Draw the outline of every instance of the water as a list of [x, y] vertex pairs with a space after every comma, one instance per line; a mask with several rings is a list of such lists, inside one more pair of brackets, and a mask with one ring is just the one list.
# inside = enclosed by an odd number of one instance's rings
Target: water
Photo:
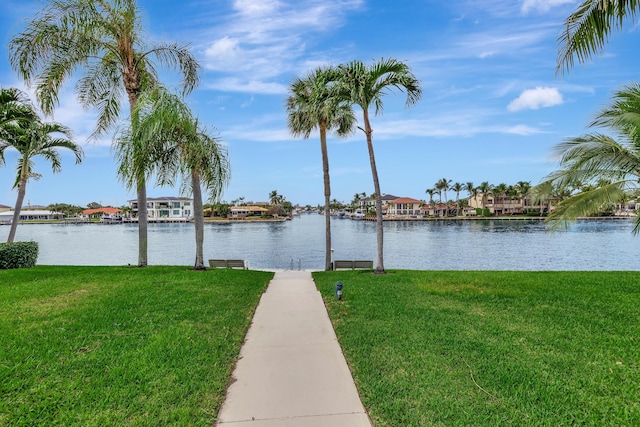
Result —
[[[551, 233], [542, 221], [488, 221], [473, 221], [385, 222], [385, 269], [456, 270], [640, 270], [640, 238], [632, 235], [632, 220], [597, 220], [579, 221], [566, 230]], [[305, 214], [291, 221], [262, 223], [238, 222], [227, 224], [205, 224], [204, 258], [244, 259], [255, 269], [324, 269], [324, 216]], [[16, 240], [35, 240], [40, 244], [39, 264], [66, 265], [137, 265], [137, 224], [104, 225], [100, 224], [20, 224], [17, 230]], [[194, 224], [149, 224], [149, 265], [192, 265], [195, 257]], [[375, 222], [332, 219], [334, 259], [376, 259]], [[5, 241], [9, 231], [9, 226], [0, 226], [0, 240]]]

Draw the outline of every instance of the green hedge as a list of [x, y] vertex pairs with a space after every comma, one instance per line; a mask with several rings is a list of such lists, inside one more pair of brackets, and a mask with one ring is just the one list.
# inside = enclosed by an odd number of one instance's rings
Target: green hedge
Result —
[[35, 267], [38, 255], [38, 243], [33, 241], [27, 242], [0, 243], [0, 269], [28, 268]]

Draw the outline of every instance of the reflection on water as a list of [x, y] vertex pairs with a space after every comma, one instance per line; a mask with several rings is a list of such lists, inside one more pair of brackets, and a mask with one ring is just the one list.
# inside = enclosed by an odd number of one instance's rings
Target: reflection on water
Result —
[[[632, 237], [632, 220], [593, 220], [576, 222], [566, 229], [550, 232], [543, 221], [519, 221], [482, 220], [472, 221], [385, 222], [385, 269], [519, 270], [640, 270], [640, 238]], [[324, 217], [319, 215], [304, 215], [291, 221], [274, 223], [257, 223], [205, 224], [205, 258], [235, 258], [247, 260], [251, 268], [308, 269], [322, 269], [324, 265]], [[133, 224], [102, 225], [98, 224], [41, 225], [25, 224], [18, 227], [16, 240], [34, 240], [40, 243], [39, 264], [78, 265], [123, 265], [137, 263], [137, 226]], [[195, 241], [193, 224], [149, 224], [149, 264], [191, 265], [195, 256]], [[334, 219], [332, 223], [332, 243], [335, 259], [376, 259], [375, 222]], [[9, 226], [0, 226], [0, 238], [6, 240]]]

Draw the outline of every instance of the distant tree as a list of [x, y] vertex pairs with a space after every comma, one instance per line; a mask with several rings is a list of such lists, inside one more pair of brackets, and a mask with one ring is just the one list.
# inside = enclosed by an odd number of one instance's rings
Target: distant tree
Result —
[[[452, 180], [451, 179], [441, 178], [441, 179], [437, 181], [434, 187], [438, 190], [441, 200], [442, 201], [446, 204], [447, 204], [447, 189], [448, 191], [452, 182]], [[444, 200], [442, 197], [442, 193], [444, 193]]]
[[508, 189], [507, 183], [501, 183], [495, 186], [494, 186], [492, 191], [494, 196], [494, 212], [498, 205], [500, 205], [500, 209], [503, 214], [504, 212], [504, 199]]
[[481, 199], [483, 215], [484, 215], [484, 211], [486, 207], [487, 200], [487, 196], [489, 195], [493, 188], [493, 185], [489, 184], [489, 182], [488, 181], [484, 181], [477, 187], [477, 191], [481, 194], [482, 194], [482, 199]]
[[91, 202], [87, 204], [87, 208], [90, 209], [95, 209], [104, 207], [99, 203], [97, 202]]
[[456, 207], [456, 216], [460, 215], [459, 214], [460, 204], [460, 193], [463, 189], [463, 184], [456, 182], [451, 187], [452, 190], [456, 192], [456, 199], [455, 203]]
[[62, 213], [66, 216], [74, 216], [82, 212], [85, 209], [79, 206], [62, 203], [57, 203], [53, 204], [47, 205], [47, 209], [53, 212], [58, 212]]
[[434, 201], [433, 196], [437, 191], [435, 188], [430, 188], [424, 191], [429, 195], [429, 202], [430, 208], [433, 208]]
[[463, 186], [464, 191], [468, 192], [469, 200], [474, 199], [474, 202], [479, 190], [474, 186], [473, 182], [466, 182]]
[[273, 191], [269, 193], [269, 198], [271, 206], [272, 205], [278, 205], [280, 201], [280, 196], [276, 190], [273, 190]]

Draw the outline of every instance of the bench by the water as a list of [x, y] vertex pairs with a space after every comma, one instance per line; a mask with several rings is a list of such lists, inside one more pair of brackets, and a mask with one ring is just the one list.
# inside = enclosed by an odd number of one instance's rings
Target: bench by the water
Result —
[[246, 265], [244, 260], [232, 259], [209, 259], [209, 264], [211, 268], [234, 268], [247, 269], [247, 265]]
[[373, 269], [373, 261], [369, 260], [334, 260], [333, 263], [333, 270], [344, 269]]

